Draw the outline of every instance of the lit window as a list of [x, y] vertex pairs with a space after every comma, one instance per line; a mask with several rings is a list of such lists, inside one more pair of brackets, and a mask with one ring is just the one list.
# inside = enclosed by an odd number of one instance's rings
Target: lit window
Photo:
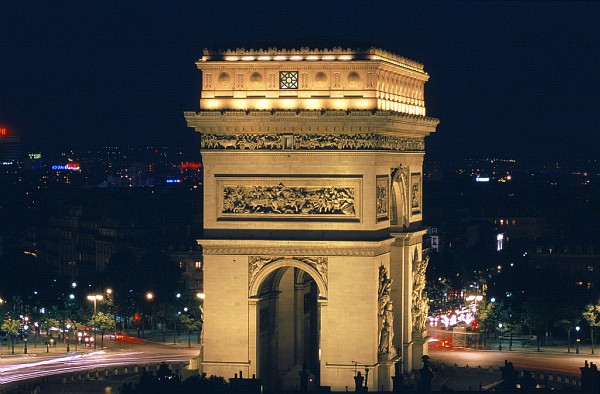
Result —
[[196, 261], [194, 266], [196, 270], [201, 270], [202, 268], [202, 262], [198, 261]]
[[281, 71], [280, 74], [280, 89], [298, 89], [298, 72], [296, 71]]

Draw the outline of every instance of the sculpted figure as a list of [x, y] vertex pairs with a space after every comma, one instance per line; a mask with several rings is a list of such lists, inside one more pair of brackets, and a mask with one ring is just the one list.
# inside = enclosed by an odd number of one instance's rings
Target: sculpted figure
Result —
[[415, 256], [413, 263], [413, 283], [412, 306], [413, 328], [416, 330], [421, 332], [425, 330], [427, 316], [429, 307], [428, 304], [428, 298], [424, 291], [425, 285], [425, 274], [429, 260], [429, 256], [424, 260], [420, 260]]
[[379, 269], [379, 282], [378, 295], [380, 330], [378, 353], [392, 355], [395, 351], [393, 344], [393, 339], [394, 335], [393, 328], [393, 305], [391, 299], [391, 286], [393, 281], [389, 279], [386, 268], [382, 265]]

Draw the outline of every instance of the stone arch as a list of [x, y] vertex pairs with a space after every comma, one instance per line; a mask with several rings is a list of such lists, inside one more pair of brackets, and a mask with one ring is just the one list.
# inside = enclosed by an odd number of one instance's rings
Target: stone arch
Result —
[[297, 260], [293, 258], [286, 258], [265, 265], [260, 269], [251, 282], [249, 290], [249, 295], [251, 298], [259, 295], [262, 284], [268, 278], [270, 274], [281, 268], [295, 267], [303, 271], [310, 276], [315, 282], [319, 291], [319, 299], [327, 299], [327, 284], [318, 270], [308, 263]]
[[256, 274], [250, 288], [249, 307], [251, 311], [249, 325], [256, 334], [255, 341], [251, 347], [256, 351], [250, 357], [254, 362], [258, 376], [269, 391], [297, 390], [299, 383], [299, 371], [306, 367], [316, 385], [320, 381], [321, 317], [322, 312], [321, 307], [326, 304], [324, 297], [326, 290], [326, 270], [323, 266], [327, 260], [323, 258], [294, 257], [266, 259]]

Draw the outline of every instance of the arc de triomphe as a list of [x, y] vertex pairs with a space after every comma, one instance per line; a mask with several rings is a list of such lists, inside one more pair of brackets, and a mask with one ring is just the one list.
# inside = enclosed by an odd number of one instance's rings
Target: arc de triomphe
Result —
[[232, 50], [213, 52], [205, 50], [197, 65], [202, 72], [200, 112], [185, 112], [187, 124], [201, 134], [201, 150], [204, 169], [204, 238], [198, 241], [203, 248], [204, 284], [204, 325], [200, 367], [204, 372], [229, 378], [241, 370], [245, 377], [256, 375], [269, 389], [299, 389], [299, 371], [310, 371], [310, 385], [331, 386], [333, 391], [353, 387], [356, 372], [368, 373], [368, 386], [391, 390], [395, 362], [400, 361], [403, 374], [420, 367], [420, 357], [427, 353], [426, 302], [423, 291], [426, 262], [422, 258], [422, 168], [425, 137], [435, 131], [438, 121], [425, 115], [424, 86], [429, 77], [421, 64], [376, 48], [362, 51], [336, 48], [329, 50]]

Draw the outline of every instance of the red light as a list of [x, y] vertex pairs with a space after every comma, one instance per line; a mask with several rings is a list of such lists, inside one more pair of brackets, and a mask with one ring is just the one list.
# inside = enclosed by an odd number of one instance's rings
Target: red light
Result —
[[0, 137], [5, 137], [9, 135], [8, 127], [0, 126]]
[[199, 169], [202, 165], [201, 163], [193, 162], [182, 162], [180, 166], [181, 169]]

